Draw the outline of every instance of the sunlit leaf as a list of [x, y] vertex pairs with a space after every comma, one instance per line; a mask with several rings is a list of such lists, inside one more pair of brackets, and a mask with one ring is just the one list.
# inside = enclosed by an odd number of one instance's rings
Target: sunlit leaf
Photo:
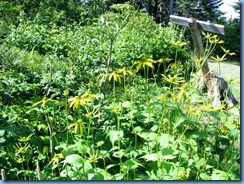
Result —
[[143, 167], [143, 165], [135, 160], [133, 159], [129, 159], [127, 160], [123, 163], [123, 167], [127, 169], [128, 170], [135, 169], [139, 167]]
[[87, 175], [89, 171], [93, 169], [93, 168], [90, 162], [86, 160], [85, 162], [84, 160], [83, 166], [81, 172], [85, 175]]
[[195, 167], [196, 165], [197, 169], [201, 169], [199, 168], [207, 163], [207, 161], [203, 158], [201, 158], [201, 159], [197, 161]]
[[181, 115], [178, 115], [175, 121], [174, 128], [176, 128], [187, 119], [185, 115], [183, 114], [179, 114]]
[[174, 154], [174, 150], [173, 150], [169, 148], [165, 148], [161, 151], [162, 155], [162, 159], [163, 158], [167, 160], [170, 160], [175, 158], [176, 156]]
[[171, 135], [167, 134], [161, 134], [158, 139], [159, 143], [161, 148], [167, 148], [171, 142], [172, 140], [173, 142], [173, 137]]
[[227, 177], [228, 175], [229, 174], [225, 172], [217, 169], [214, 169], [212, 175], [211, 176], [211, 180], [225, 180], [229, 178]]
[[84, 162], [82, 157], [80, 155], [76, 154], [70, 154], [72, 155], [68, 155], [65, 159], [66, 160], [62, 161], [63, 163], [73, 165], [78, 167], [82, 166]]
[[117, 158], [122, 158], [124, 156], [124, 152], [125, 153], [123, 149], [119, 150], [113, 153], [113, 156]]
[[108, 136], [109, 136], [110, 141], [114, 147], [115, 140], [116, 141], [117, 141], [123, 137], [124, 133], [123, 131], [111, 130], [110, 130], [107, 135]]
[[204, 173], [201, 173], [200, 176], [201, 179], [206, 180], [211, 180], [211, 178], [208, 174]]
[[140, 157], [146, 160], [146, 162], [151, 161], [158, 161], [159, 159], [159, 154], [155, 153], [151, 153], [153, 154], [150, 154]]
[[198, 149], [198, 145], [194, 139], [190, 139], [189, 142], [190, 147], [194, 150], [195, 154], [196, 153]]

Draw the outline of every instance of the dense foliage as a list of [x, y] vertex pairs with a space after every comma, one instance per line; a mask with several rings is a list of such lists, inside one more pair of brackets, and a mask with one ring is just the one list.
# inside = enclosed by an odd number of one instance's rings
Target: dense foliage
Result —
[[[30, 1], [2, 1], [0, 7], [11, 7], [4, 14], [7, 21], [1, 24], [0, 64], [0, 169], [5, 169], [7, 180], [150, 180], [240, 180], [240, 122], [239, 105], [225, 110], [225, 104], [218, 108], [213, 108], [209, 97], [197, 89], [197, 77], [196, 72], [201, 67], [195, 58], [188, 41], [184, 36], [184, 30], [170, 24], [166, 28], [156, 24], [152, 17], [128, 4], [121, 4], [110, 6], [110, 11], [103, 12], [90, 1], [60, 1], [55, 6], [58, 13], [43, 15], [51, 10], [43, 11], [41, 3], [48, 3], [53, 8], [53, 1], [32, 1], [27, 5], [33, 7], [33, 13], [20, 3]], [[207, 34], [205, 38], [210, 40], [214, 46], [218, 37]], [[84, 14], [79, 13], [81, 7], [84, 11], [85, 6], [94, 7]], [[16, 19], [9, 19], [18, 11], [12, 7], [23, 10], [22, 14], [17, 14]], [[70, 4], [72, 11], [78, 12], [76, 17], [68, 13]], [[84, 3], [84, 6], [76, 6], [72, 3]]]

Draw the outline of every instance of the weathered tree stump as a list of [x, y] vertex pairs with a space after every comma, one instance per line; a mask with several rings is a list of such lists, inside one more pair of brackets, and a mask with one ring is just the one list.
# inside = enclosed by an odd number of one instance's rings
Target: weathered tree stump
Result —
[[229, 90], [227, 81], [216, 72], [217, 71], [212, 70], [205, 76], [202, 75], [202, 71], [198, 73], [199, 77], [199, 80], [198, 89], [203, 92], [207, 92], [209, 97], [213, 98], [213, 107], [216, 108], [220, 107], [221, 105], [226, 104], [227, 106], [227, 108], [229, 108], [239, 103], [234, 96], [230, 90]]

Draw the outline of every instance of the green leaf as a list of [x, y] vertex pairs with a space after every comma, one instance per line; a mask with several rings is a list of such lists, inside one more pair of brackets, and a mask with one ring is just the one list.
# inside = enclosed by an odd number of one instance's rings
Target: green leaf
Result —
[[84, 162], [82, 157], [80, 155], [76, 154], [70, 154], [72, 155], [68, 155], [65, 159], [66, 160], [62, 161], [63, 163], [73, 165], [78, 167], [82, 166]]
[[107, 170], [118, 165], [119, 164], [109, 164], [106, 168]]
[[90, 179], [93, 180], [95, 179], [96, 180], [100, 179], [98, 180], [113, 180], [115, 179], [114, 176], [113, 176], [108, 172], [105, 170], [100, 168], [96, 168], [95, 171], [95, 175]]
[[185, 115], [183, 114], [179, 114], [181, 115], [178, 115], [175, 122], [174, 129], [176, 128], [187, 119]]
[[139, 167], [143, 167], [144, 166], [135, 160], [133, 159], [129, 159], [127, 160], [122, 164], [124, 168], [126, 168], [128, 170], [135, 169]]
[[80, 143], [76, 143], [76, 147], [79, 153], [82, 154], [86, 154], [87, 153], [89, 148], [85, 145]]
[[204, 97], [199, 91], [195, 90], [191, 95], [191, 102], [192, 104], [197, 103], [203, 103], [205, 101]]
[[197, 169], [201, 169], [199, 168], [207, 163], [207, 161], [205, 159], [201, 158], [201, 159], [197, 161], [195, 167], [196, 165]]
[[167, 172], [168, 173], [173, 170], [174, 166], [175, 166], [174, 163], [165, 161], [164, 160], [162, 166]]
[[137, 126], [133, 129], [133, 133], [134, 132], [137, 134], [143, 130], [141, 126]]
[[0, 137], [4, 136], [5, 130], [0, 130]]
[[226, 173], [223, 171], [216, 169], [214, 169], [212, 174], [211, 177], [212, 180], [225, 180], [229, 178], [227, 178], [228, 174], [229, 173]]
[[7, 140], [2, 136], [4, 136], [5, 130], [0, 130], [0, 143], [3, 143]]
[[118, 173], [113, 176], [115, 176], [115, 180], [122, 180], [124, 176], [124, 174], [120, 173]]
[[220, 112], [216, 111], [209, 111], [208, 113], [217, 120], [220, 121], [221, 120], [220, 116]]
[[83, 165], [83, 168], [80, 170], [84, 172], [82, 173], [85, 175], [87, 175], [89, 171], [93, 169], [93, 168], [89, 161], [86, 160]]
[[153, 125], [153, 126], [150, 130], [154, 132], [156, 132], [158, 129], [158, 125]]
[[198, 148], [198, 145], [194, 139], [190, 139], [189, 142], [190, 147], [195, 151], [193, 152], [197, 152]]
[[190, 136], [190, 138], [195, 138], [202, 139], [206, 139], [207, 137], [207, 132], [205, 131], [197, 131], [193, 132]]
[[122, 158], [124, 155], [124, 150], [122, 149], [113, 153], [113, 156], [117, 158]]
[[89, 172], [88, 175], [88, 180], [104, 180], [105, 179], [104, 176], [105, 175], [103, 175], [100, 173], [99, 173], [92, 171], [93, 172]]
[[157, 136], [157, 134], [153, 132], [142, 132], [138, 134], [139, 136], [148, 141], [151, 140], [151, 141], [155, 140], [155, 139]]
[[231, 135], [234, 136], [236, 133], [237, 135], [237, 130], [236, 126], [230, 123], [225, 123], [224, 126], [226, 126], [229, 130]]
[[2, 143], [6, 142], [6, 139], [2, 137], [0, 139], [0, 143]]
[[211, 178], [208, 174], [204, 173], [201, 173], [200, 176], [201, 179], [206, 180], [211, 180]]
[[164, 148], [161, 152], [164, 159], [169, 159], [167, 160], [172, 159], [173, 159], [177, 156], [172, 155], [174, 154], [174, 150], [173, 150], [169, 148]]
[[161, 148], [167, 148], [172, 141], [173, 141], [173, 137], [171, 135], [167, 134], [161, 134], [158, 139], [159, 143]]
[[229, 112], [236, 116], [240, 116], [240, 109], [236, 107], [233, 107], [229, 109]]
[[153, 154], [149, 154], [141, 157], [140, 158], [146, 159], [146, 162], [151, 161], [158, 161], [159, 159], [159, 155], [156, 153], [151, 153]]
[[119, 139], [121, 139], [123, 137], [124, 133], [123, 131], [111, 130], [110, 130], [107, 135], [108, 136], [109, 136], [110, 141], [114, 147], [114, 145], [115, 141], [119, 141]]
[[137, 174], [135, 178], [133, 179], [136, 180], [150, 180], [150, 177], [147, 175], [141, 174]]

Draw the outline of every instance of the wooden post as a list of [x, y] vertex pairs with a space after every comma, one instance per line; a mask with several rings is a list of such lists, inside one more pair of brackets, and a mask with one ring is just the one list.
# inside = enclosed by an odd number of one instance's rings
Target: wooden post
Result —
[[209, 68], [207, 62], [203, 57], [204, 57], [204, 49], [202, 41], [202, 30], [208, 31], [213, 33], [225, 35], [225, 26], [202, 21], [196, 20], [192, 18], [187, 18], [171, 15], [170, 18], [173, 23], [180, 25], [189, 27], [189, 28], [191, 32], [194, 44], [197, 53], [197, 57], [202, 63], [202, 67], [199, 72], [198, 74], [200, 78], [199, 85], [197, 86], [203, 89], [207, 88], [209, 94], [213, 93], [214, 98], [213, 105], [216, 108], [220, 106], [221, 104], [221, 100], [222, 98], [226, 98], [227, 103], [229, 108], [230, 107], [237, 104], [239, 104], [238, 103], [234, 96], [230, 91], [228, 88], [228, 85], [226, 81], [214, 71], [209, 71]]
[[173, 10], [174, 0], [170, 0], [169, 9], [168, 14], [166, 20], [167, 25], [168, 24], [171, 13], [172, 15]]
[[[190, 30], [192, 35], [193, 40], [196, 50], [197, 54], [197, 58], [201, 60], [202, 57], [203, 59], [204, 54], [204, 50], [202, 40], [202, 30], [208, 31], [213, 33], [225, 35], [225, 26], [208, 22], [200, 21], [201, 20], [196, 20], [193, 18], [187, 18], [171, 15], [170, 18], [173, 23], [180, 25], [189, 27]], [[205, 61], [202, 66], [201, 71], [202, 75], [204, 76], [209, 73], [209, 68], [207, 62]]]
[[[191, 18], [188, 22], [189, 28], [191, 32], [193, 39], [194, 44], [196, 49], [197, 54], [197, 58], [201, 61], [201, 60], [204, 56], [204, 49], [202, 41], [202, 29], [198, 27], [198, 25], [195, 19]], [[209, 72], [209, 68], [206, 60], [203, 64], [201, 71], [202, 71], [202, 75], [204, 76], [208, 74]]]
[[201, 59], [204, 55], [204, 50], [202, 42], [202, 36], [201, 31], [203, 31], [199, 28], [198, 27], [197, 23], [195, 19], [191, 18], [190, 20], [189, 18], [188, 24], [193, 38], [194, 46], [195, 44], [198, 59]]

